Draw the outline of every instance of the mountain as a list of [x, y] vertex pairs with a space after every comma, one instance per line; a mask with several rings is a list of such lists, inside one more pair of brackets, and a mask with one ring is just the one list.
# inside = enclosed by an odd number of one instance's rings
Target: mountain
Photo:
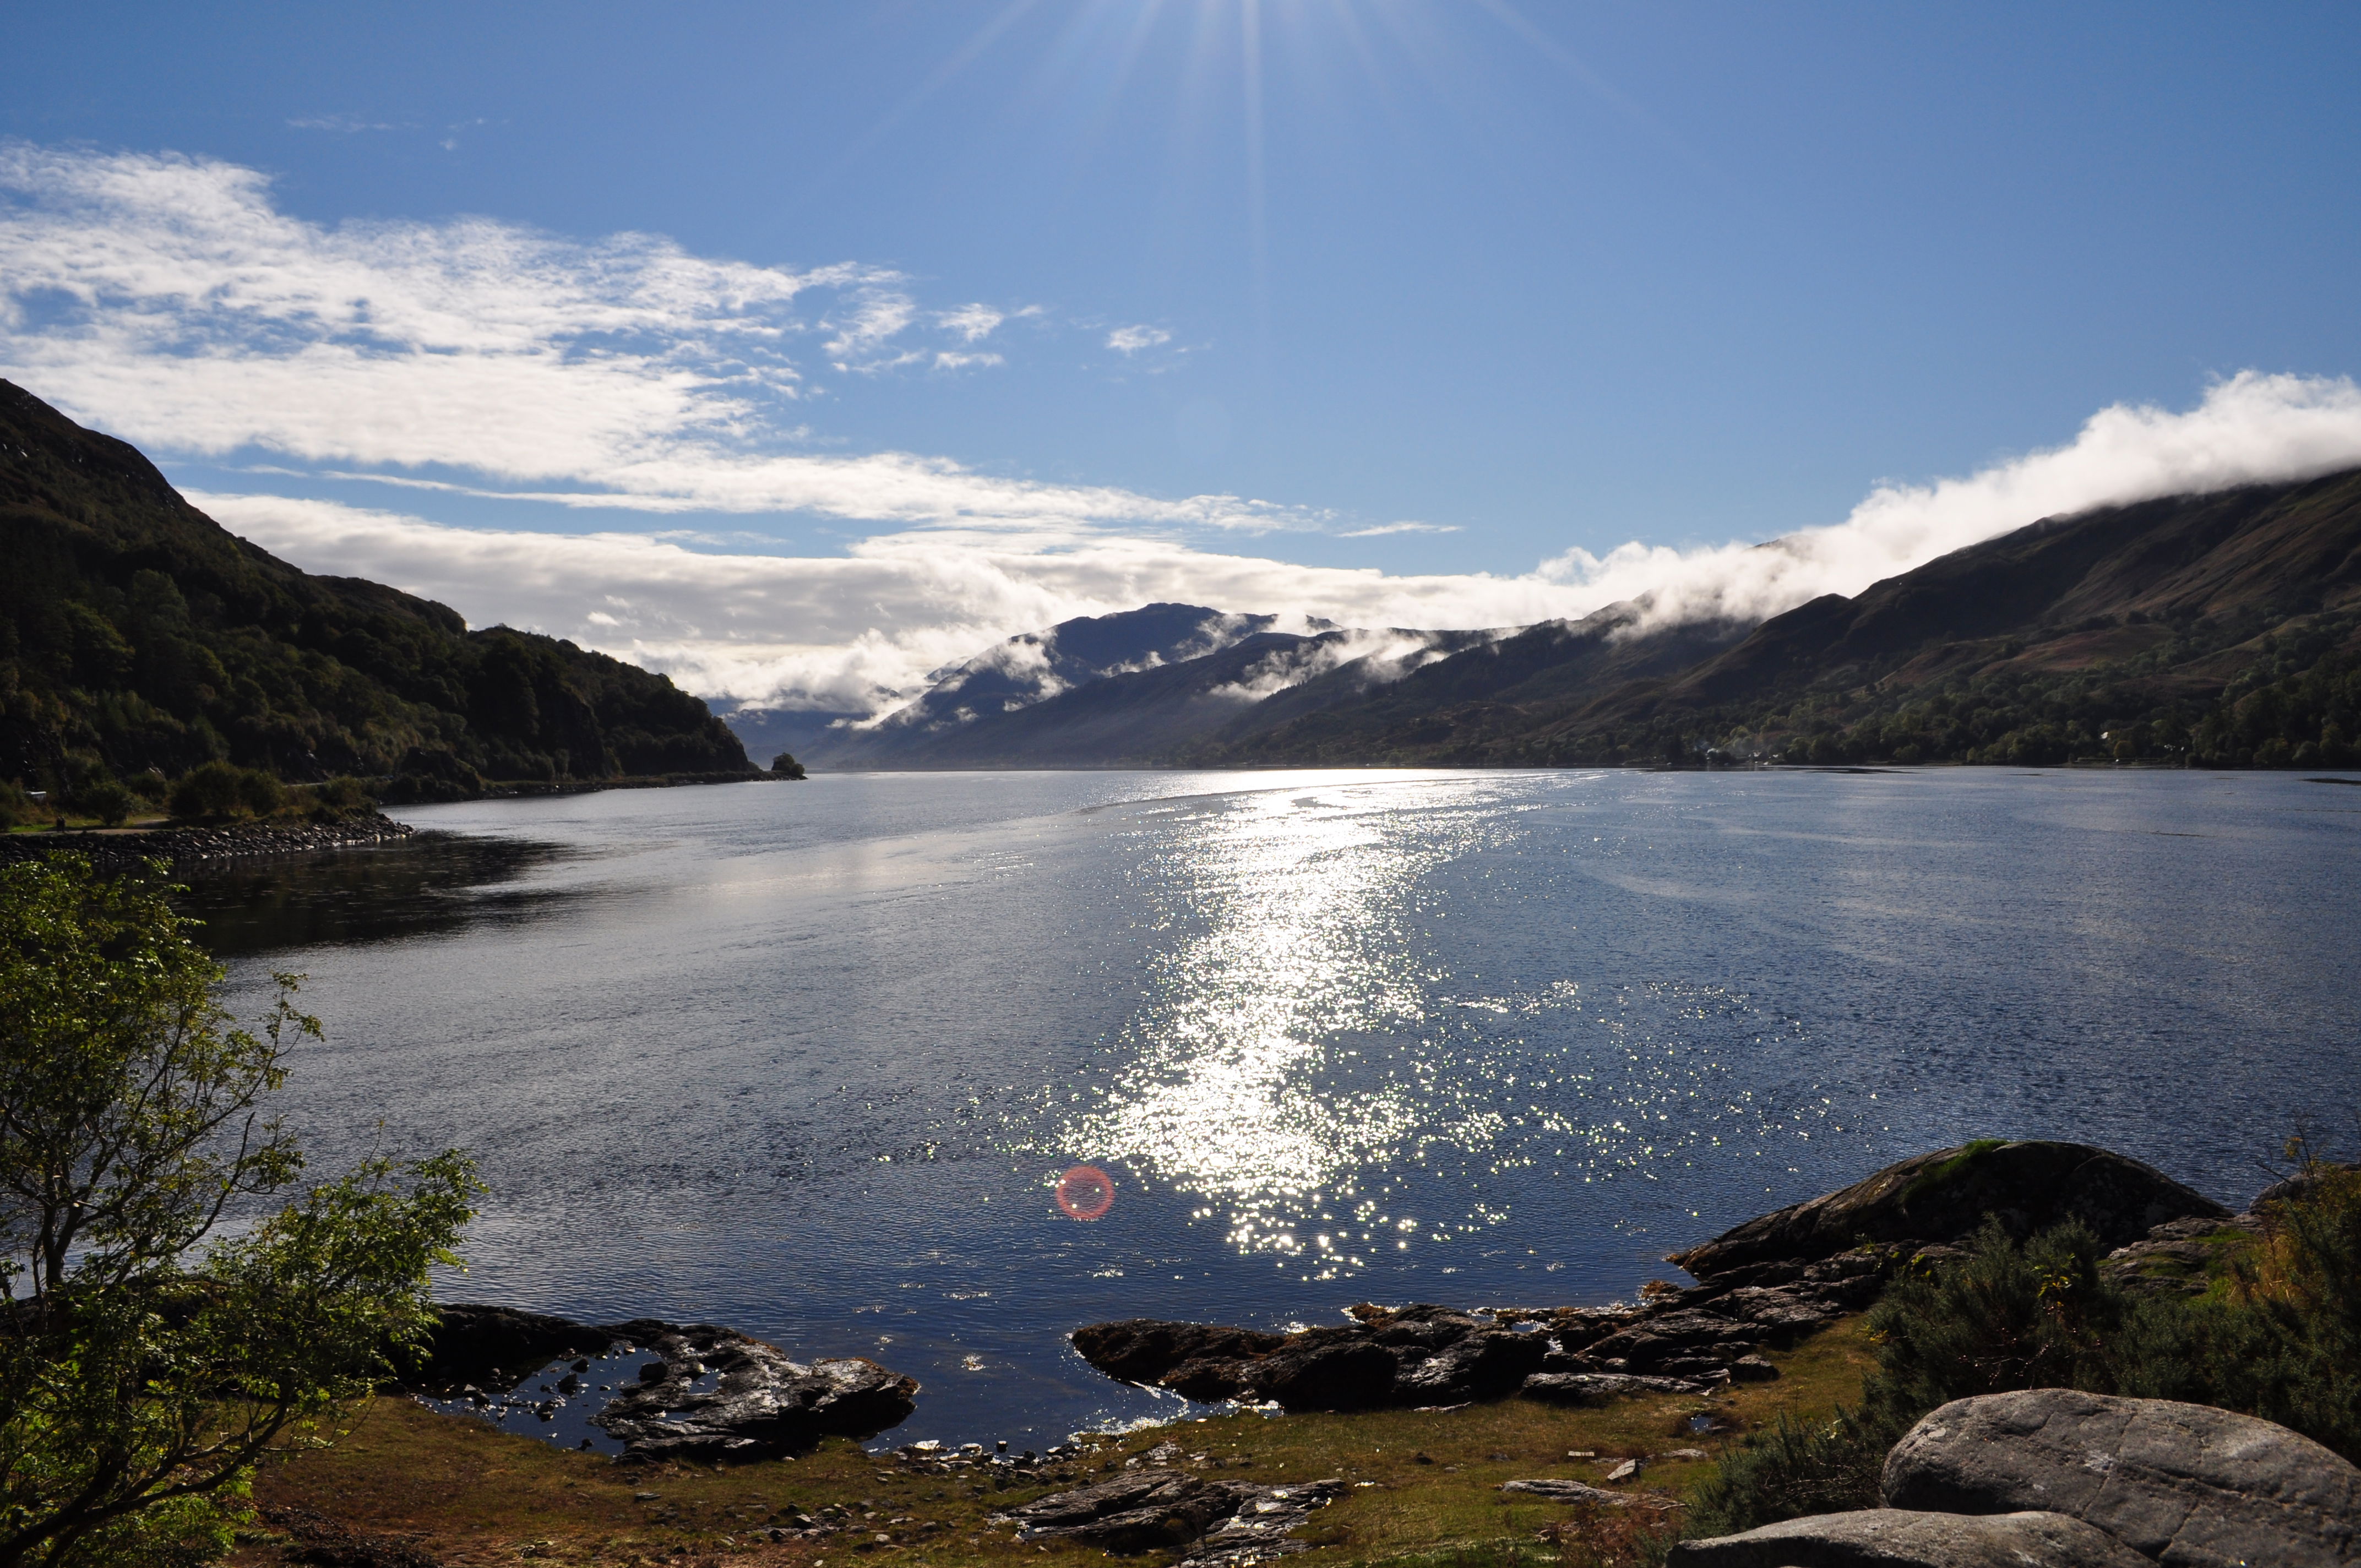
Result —
[[[1011, 717], [1113, 678], [1140, 676], [1230, 653], [1258, 638], [1276, 636], [1287, 646], [1306, 639], [1273, 631], [1278, 616], [1233, 614], [1200, 606], [1157, 603], [1118, 614], [1071, 619], [1044, 630], [1016, 635], [964, 662], [932, 672], [925, 693], [875, 722], [856, 724], [852, 715], [812, 715], [742, 710], [728, 719], [743, 738], [799, 735], [804, 745], [791, 748], [807, 762], [840, 767], [935, 767], [1110, 765], [1102, 753], [1115, 733], [1053, 743], [1049, 751], [1035, 754], [1028, 746], [1060, 730], [1060, 722], [1016, 721]], [[1144, 716], [1137, 728], [1144, 737], [1157, 727]]]
[[2311, 481], [2173, 498], [2040, 521], [1845, 597], [1828, 596], [1766, 621], [1651, 625], [1643, 604], [1615, 604], [1584, 620], [1489, 631], [1276, 631], [1270, 617], [1224, 616], [1201, 607], [1159, 606], [1013, 640], [949, 672], [919, 700], [878, 724], [830, 730], [833, 765], [905, 767], [1686, 764], [1761, 758], [1822, 762], [1953, 761], [2045, 763], [2100, 756], [2238, 765], [2354, 765], [2361, 755], [2361, 469]]
[[499, 627], [471, 632], [455, 610], [368, 581], [310, 575], [232, 535], [187, 502], [132, 445], [81, 427], [20, 388], [0, 380], [0, 779], [70, 787], [97, 773], [176, 775], [215, 758], [304, 782], [342, 774], [401, 776], [410, 795], [468, 794], [479, 778], [546, 781], [748, 771], [743, 747], [705, 705], [662, 676], [555, 639]]
[[2361, 762], [2361, 469], [2303, 482], [2171, 498], [2041, 521], [1876, 584], [1857, 597], [1826, 596], [1754, 627], [1634, 630], [1638, 610], [1620, 606], [1576, 626], [1547, 625], [1456, 656], [1316, 717], [1181, 751], [1176, 761], [1264, 764], [1334, 762], [1557, 766], [1768, 757], [1824, 762], [1961, 761], [2048, 763], [2094, 756], [2307, 766]]

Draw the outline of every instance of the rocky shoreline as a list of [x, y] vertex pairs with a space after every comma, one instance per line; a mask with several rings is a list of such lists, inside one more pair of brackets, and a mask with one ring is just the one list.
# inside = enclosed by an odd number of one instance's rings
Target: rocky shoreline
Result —
[[[1767, 1355], [1870, 1305], [1896, 1274], [1952, 1259], [1987, 1223], [2024, 1238], [2065, 1220], [2081, 1221], [2110, 1248], [2101, 1266], [2125, 1288], [2179, 1291], [2204, 1279], [2213, 1249], [2263, 1227], [2262, 1212], [2312, 1178], [2279, 1184], [2236, 1214], [2139, 1162], [2084, 1145], [1994, 1139], [1904, 1160], [1843, 1190], [1762, 1216], [1672, 1257], [1697, 1283], [1648, 1282], [1635, 1304], [1460, 1310], [1433, 1304], [1355, 1307], [1352, 1322], [1286, 1333], [1151, 1319], [1084, 1325], [1071, 1341], [1102, 1373], [1194, 1399], [1296, 1410], [1449, 1409], [1507, 1397], [1583, 1406], [1648, 1395], [1702, 1396], [1782, 1375]], [[1901, 1568], [2131, 1568], [2141, 1563], [2361, 1564], [2361, 1471], [2318, 1443], [2265, 1420], [2208, 1407], [2047, 1388], [1958, 1399], [1923, 1418], [1887, 1454], [1878, 1505], [1672, 1545], [1667, 1568], [1805, 1568], [1882, 1564]], [[588, 1420], [623, 1444], [623, 1462], [732, 1463], [807, 1452], [824, 1436], [873, 1437], [912, 1414], [918, 1385], [862, 1357], [797, 1363], [777, 1349], [729, 1329], [642, 1320], [597, 1326], [496, 1307], [450, 1306], [413, 1387], [489, 1406], [539, 1375], [557, 1402], [591, 1393], [565, 1371], [643, 1349], [652, 1356]], [[1144, 1453], [1105, 1458], [1098, 1433], [1035, 1454], [923, 1442], [873, 1456], [895, 1475], [952, 1477], [995, 1491], [1059, 1486], [991, 1516], [1023, 1541], [1170, 1553], [1184, 1568], [1239, 1568], [1311, 1549], [1295, 1531], [1367, 1481], [1264, 1481], [1217, 1474], [1224, 1461], [1168, 1441]], [[1627, 1462], [1598, 1485], [1551, 1476], [1501, 1482], [1501, 1492], [1608, 1509], [1678, 1508], [1671, 1496], [1611, 1489], [1640, 1468]], [[904, 1543], [870, 1527], [877, 1513], [787, 1509], [764, 1532], [773, 1542]]]
[[114, 874], [142, 869], [150, 859], [164, 859], [176, 871], [200, 863], [394, 845], [412, 838], [415, 828], [373, 811], [325, 823], [302, 824], [253, 823], [120, 830], [51, 831], [0, 835], [0, 865], [35, 859], [63, 850], [83, 854], [100, 872]]
[[2020, 1238], [2068, 1219], [2081, 1219], [2119, 1255], [2114, 1267], [2179, 1283], [2169, 1266], [2207, 1234], [2240, 1222], [2226, 1209], [2142, 1163], [2088, 1146], [2042, 1141], [1991, 1142], [1942, 1150], [1901, 1162], [1844, 1190], [1763, 1216], [1670, 1258], [1699, 1282], [1689, 1288], [1652, 1280], [1631, 1306], [1462, 1310], [1429, 1304], [1354, 1307], [1355, 1322], [1282, 1335], [1217, 1325], [1137, 1319], [1083, 1326], [1071, 1335], [1078, 1352], [1107, 1376], [1208, 1401], [1274, 1402], [1289, 1411], [1440, 1407], [1518, 1395], [1560, 1404], [1590, 1404], [1642, 1393], [1697, 1393], [1719, 1384], [1776, 1376], [1763, 1355], [1872, 1303], [1895, 1270], [1951, 1257], [1989, 1215]]

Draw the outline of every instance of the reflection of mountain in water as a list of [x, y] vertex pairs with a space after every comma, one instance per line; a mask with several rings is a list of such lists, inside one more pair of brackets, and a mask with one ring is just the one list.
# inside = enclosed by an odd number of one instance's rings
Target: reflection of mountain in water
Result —
[[528, 872], [573, 854], [562, 846], [508, 839], [476, 838], [427, 832], [400, 846], [275, 860], [266, 864], [192, 872], [189, 890], [178, 902], [183, 913], [204, 922], [200, 937], [217, 957], [446, 933], [475, 926], [516, 923], [580, 901], [580, 892], [505, 886]]

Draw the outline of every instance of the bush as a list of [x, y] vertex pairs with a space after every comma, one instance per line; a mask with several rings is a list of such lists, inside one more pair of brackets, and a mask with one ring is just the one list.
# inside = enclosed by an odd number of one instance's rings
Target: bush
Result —
[[2211, 1405], [2273, 1420], [2361, 1463], [2361, 1169], [2327, 1164], [2299, 1141], [2300, 1179], [2262, 1208], [2263, 1235], [2232, 1249], [2205, 1294], [2132, 1295], [2100, 1268], [2101, 1243], [2077, 1221], [2019, 1243], [1989, 1219], [1957, 1262], [1914, 1266], [1891, 1284], [1868, 1318], [1879, 1364], [1864, 1383], [1861, 1406], [1818, 1426], [1782, 1421], [1729, 1453], [1698, 1492], [1687, 1528], [1697, 1535], [1726, 1534], [1791, 1518], [1876, 1506], [1883, 1462], [1889, 1446], [1927, 1412], [1953, 1399], [2016, 1389], [2056, 1387]]
[[357, 778], [344, 776], [303, 788], [297, 797], [306, 807], [306, 815], [314, 821], [326, 822], [338, 820], [371, 810], [376, 803], [368, 785]]
[[194, 768], [173, 786], [169, 799], [173, 817], [192, 820], [214, 820], [270, 816], [280, 811], [286, 802], [286, 791], [275, 777], [266, 773], [216, 761]]
[[807, 776], [805, 768], [790, 753], [782, 751], [772, 761], [770, 772], [791, 780], [803, 780]]
[[124, 784], [111, 778], [102, 777], [76, 787], [66, 803], [74, 814], [94, 818], [108, 827], [120, 826], [140, 802]]
[[46, 816], [41, 803], [36, 802], [22, 785], [13, 781], [0, 781], [0, 828], [44, 820]]

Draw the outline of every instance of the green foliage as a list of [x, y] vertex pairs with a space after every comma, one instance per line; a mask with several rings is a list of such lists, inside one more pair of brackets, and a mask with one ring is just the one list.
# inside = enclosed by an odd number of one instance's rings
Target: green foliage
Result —
[[1886, 1452], [1910, 1423], [1894, 1424], [1892, 1414], [1839, 1409], [1829, 1421], [1806, 1425], [1783, 1415], [1772, 1430], [1755, 1434], [1727, 1455], [1693, 1495], [1686, 1530], [1692, 1536], [1708, 1537], [1735, 1533], [1785, 1519], [1877, 1506], [1880, 1479]]
[[362, 780], [346, 776], [291, 792], [296, 803], [312, 820], [323, 822], [338, 820], [373, 809], [376, 802], [368, 784]]
[[803, 780], [807, 777], [806, 769], [790, 753], [782, 751], [773, 760], [770, 770], [773, 773], [784, 776], [791, 780]]
[[40, 803], [35, 802], [24, 787], [13, 781], [0, 780], [0, 828], [9, 827], [43, 820], [45, 816]]
[[274, 776], [258, 769], [247, 769], [219, 761], [203, 763], [175, 783], [169, 796], [172, 815], [181, 819], [214, 821], [274, 816], [286, 803], [286, 792]]
[[426, 1269], [448, 1262], [478, 1187], [467, 1158], [452, 1152], [399, 1168], [382, 1159], [307, 1190], [228, 1241], [211, 1236], [225, 1212], [247, 1212], [293, 1186], [304, 1166], [294, 1139], [260, 1105], [284, 1080], [287, 1052], [319, 1027], [292, 1005], [296, 979], [287, 975], [259, 1033], [237, 1027], [214, 999], [222, 970], [195, 945], [158, 884], [96, 878], [79, 856], [56, 855], [0, 870], [0, 1565], [203, 1563], [225, 1550], [255, 1463], [270, 1450], [316, 1437], [432, 1329]]
[[125, 785], [111, 778], [101, 776], [76, 787], [68, 799], [68, 806], [75, 815], [95, 818], [107, 827], [120, 826], [139, 804], [138, 798]]
[[215, 760], [294, 782], [335, 774], [396, 776], [421, 749], [451, 751], [475, 775], [523, 781], [748, 769], [742, 747], [702, 703], [658, 675], [557, 640], [500, 628], [471, 632], [451, 609], [359, 579], [312, 576], [237, 541], [189, 505], [130, 447], [80, 429], [15, 387], [0, 387], [0, 775], [36, 787], [71, 785], [81, 756], [122, 777], [155, 767], [174, 777]]
[[1880, 1355], [1858, 1410], [1842, 1410], [1826, 1426], [1779, 1425], [1730, 1453], [1700, 1491], [1688, 1528], [1698, 1534], [1726, 1533], [1812, 1513], [1875, 1507], [1884, 1452], [1924, 1414], [1954, 1399], [2021, 1388], [2056, 1387], [2213, 1405], [2277, 1421], [2350, 1458], [2361, 1459], [2361, 1171], [2328, 1165], [2301, 1148], [2304, 1181], [2299, 1192], [2266, 1207], [2264, 1236], [2230, 1253], [2220, 1277], [2203, 1295], [2128, 1293], [2100, 1268], [2101, 1244], [2086, 1227], [2071, 1222], [2020, 1244], [1990, 1221], [1957, 1262], [1915, 1265], [1891, 1284], [1869, 1318]]

